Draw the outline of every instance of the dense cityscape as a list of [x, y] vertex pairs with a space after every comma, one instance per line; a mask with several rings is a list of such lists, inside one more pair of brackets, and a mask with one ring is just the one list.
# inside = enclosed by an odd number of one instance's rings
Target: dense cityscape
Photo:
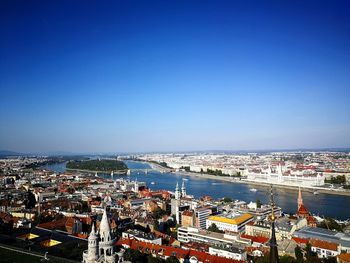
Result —
[[343, 263], [350, 262], [350, 0], [303, 1], [299, 0], [73, 0], [0, 0], [0, 263]]
[[[347, 152], [277, 152], [269, 153], [226, 154], [222, 153], [146, 154], [110, 156], [50, 157], [3, 156], [0, 160], [1, 197], [0, 210], [2, 257], [7, 258], [6, 250], [10, 249], [19, 256], [27, 250], [28, 262], [34, 262], [38, 259], [61, 262], [183, 262], [269, 262], [274, 243], [280, 262], [347, 262], [350, 254], [350, 221], [328, 217], [325, 210], [325, 217], [316, 216], [303, 201], [303, 192], [314, 191], [315, 201], [318, 195], [349, 195], [348, 185], [350, 173], [347, 166], [350, 156]], [[254, 186], [262, 183], [260, 175], [256, 181], [257, 174], [268, 175], [267, 168], [273, 178], [263, 182], [268, 202], [264, 203], [258, 199], [247, 202], [236, 198], [234, 193], [217, 199], [212, 197], [209, 189], [202, 189], [202, 196], [196, 199], [188, 186], [191, 179], [201, 180], [221, 179], [230, 184], [248, 184], [251, 192], [258, 191]], [[278, 198], [275, 194], [275, 190], [288, 186], [297, 189], [293, 202], [295, 213], [286, 213], [278, 204]], [[174, 177], [172, 189], [151, 190], [156, 185], [161, 188], [154, 175], [161, 177], [166, 173]], [[282, 170], [281, 176], [289, 178], [293, 174], [298, 180], [274, 178], [273, 173], [277, 168]], [[58, 165], [75, 168], [59, 172], [49, 169]], [[137, 179], [141, 174], [153, 180], [150, 185]], [[117, 173], [125, 167], [129, 169], [124, 173]], [[310, 181], [309, 176], [322, 179]], [[178, 174], [187, 176], [178, 178]], [[115, 163], [115, 169], [110, 165]]]

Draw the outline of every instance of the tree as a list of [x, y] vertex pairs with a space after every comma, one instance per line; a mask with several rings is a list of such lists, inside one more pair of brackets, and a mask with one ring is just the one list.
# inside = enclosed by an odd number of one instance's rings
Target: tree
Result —
[[323, 259], [323, 263], [337, 263], [337, 258], [335, 257], [331, 257]]
[[318, 226], [319, 227], [327, 229], [334, 230], [342, 232], [343, 230], [343, 226], [337, 223], [334, 219], [330, 218], [327, 218], [321, 222]]
[[147, 258], [147, 263], [162, 263], [165, 261], [159, 258], [151, 256], [153, 255], [148, 255]]
[[180, 263], [180, 262], [176, 257], [172, 256], [168, 257], [165, 261], [167, 263]]
[[137, 263], [145, 263], [147, 262], [147, 258], [146, 254], [143, 253], [137, 250], [133, 250], [129, 248], [128, 250], [127, 248], [123, 256], [125, 260]]
[[298, 263], [302, 263], [303, 261], [303, 254], [302, 249], [298, 246], [296, 246], [295, 251], [296, 262]]
[[163, 216], [167, 214], [167, 212], [159, 207], [157, 207], [155, 211], [153, 213], [153, 218], [158, 219], [159, 219]]
[[229, 197], [224, 197], [223, 202], [228, 203], [228, 202], [232, 202], [232, 199]]
[[210, 231], [220, 233], [224, 233], [224, 231], [220, 230], [216, 225], [215, 223], [212, 223], [211, 226], [209, 226], [207, 230]]
[[294, 263], [296, 262], [294, 258], [288, 255], [284, 255], [280, 257], [280, 263]]
[[318, 258], [317, 253], [312, 251], [311, 248], [311, 244], [309, 243], [307, 243], [305, 248], [306, 256], [306, 262], [320, 262], [320, 260]]
[[261, 200], [259, 199], [256, 200], [257, 208], [261, 208], [262, 204]]
[[31, 209], [35, 207], [36, 201], [35, 196], [28, 188], [28, 190], [25, 201], [24, 202], [26, 209]]

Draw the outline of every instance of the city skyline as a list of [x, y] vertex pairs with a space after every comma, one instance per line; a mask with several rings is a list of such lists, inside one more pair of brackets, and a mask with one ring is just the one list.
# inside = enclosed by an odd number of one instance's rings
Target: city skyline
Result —
[[177, 151], [244, 150], [326, 148], [350, 148], [350, 70], [349, 3], [345, 1], [305, 3], [301, 1], [259, 3], [255, 2], [198, 1], [178, 2], [111, 2], [87, 3], [10, 1], [0, 3], [0, 32], [3, 40], [0, 44], [1, 99], [0, 108], [0, 149], [21, 152], [158, 152]]

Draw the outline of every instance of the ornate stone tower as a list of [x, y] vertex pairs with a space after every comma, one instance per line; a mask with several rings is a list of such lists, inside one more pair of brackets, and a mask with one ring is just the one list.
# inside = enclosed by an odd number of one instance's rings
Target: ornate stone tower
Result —
[[104, 211], [100, 225], [100, 229], [99, 234], [95, 229], [93, 224], [92, 229], [88, 239], [88, 250], [84, 251], [83, 256], [83, 263], [116, 263], [116, 253], [114, 253], [113, 249], [115, 241], [112, 237], [111, 231], [109, 223], [107, 216], [106, 209]]
[[100, 236], [100, 240], [99, 244], [100, 254], [104, 256], [105, 262], [115, 262], [115, 255], [113, 252], [113, 248], [115, 241], [116, 240], [112, 239], [110, 225], [107, 217], [107, 213], [105, 209], [104, 211], [100, 225], [100, 232], [99, 230]]
[[95, 227], [93, 223], [92, 228], [92, 229], [88, 239], [88, 255], [87, 262], [95, 262], [99, 257], [99, 247], [98, 245], [99, 239], [97, 230], [95, 233]]

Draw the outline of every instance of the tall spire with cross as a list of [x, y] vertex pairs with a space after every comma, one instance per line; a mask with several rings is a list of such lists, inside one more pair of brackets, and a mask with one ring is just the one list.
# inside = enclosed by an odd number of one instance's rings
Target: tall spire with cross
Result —
[[278, 254], [277, 244], [275, 232], [275, 222], [274, 207], [275, 205], [274, 201], [274, 197], [272, 185], [271, 184], [270, 193], [270, 203], [272, 212], [271, 217], [271, 238], [269, 242], [270, 250], [270, 257], [269, 262], [272, 263], [279, 263], [279, 259]]
[[299, 209], [303, 204], [303, 201], [301, 191], [300, 185], [299, 187], [298, 200], [298, 211]]

